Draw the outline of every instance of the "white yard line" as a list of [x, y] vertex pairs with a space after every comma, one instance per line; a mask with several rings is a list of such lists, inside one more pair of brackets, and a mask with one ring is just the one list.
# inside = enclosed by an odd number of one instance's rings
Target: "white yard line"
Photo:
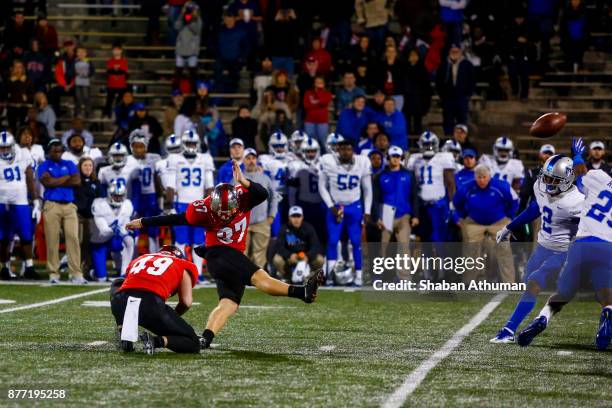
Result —
[[500, 293], [490, 301], [466, 324], [460, 329], [438, 350], [422, 363], [406, 377], [404, 381], [381, 405], [384, 408], [397, 408], [401, 407], [409, 395], [415, 391], [415, 390], [426, 377], [430, 371], [434, 369], [437, 365], [455, 349], [459, 346], [463, 339], [467, 336], [487, 318], [503, 300], [508, 295], [504, 293]]
[[86, 346], [96, 347], [108, 344], [108, 341], [92, 341], [94, 342], [87, 343]]
[[0, 304], [9, 304], [16, 303], [16, 301], [15, 300], [5, 299], [0, 299]]
[[336, 346], [334, 345], [326, 345], [328, 346], [323, 346], [319, 347], [319, 350], [322, 351], [326, 352], [330, 352], [336, 349]]
[[0, 314], [36, 308], [59, 303], [92, 295], [100, 293], [108, 292], [110, 290], [108, 288], [104, 288], [86, 292], [63, 297], [42, 302], [36, 303], [10, 308], [0, 310]]

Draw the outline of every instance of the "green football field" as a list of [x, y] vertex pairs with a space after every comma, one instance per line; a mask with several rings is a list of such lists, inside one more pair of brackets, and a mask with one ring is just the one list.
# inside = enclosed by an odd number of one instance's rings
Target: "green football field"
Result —
[[[84, 406], [88, 405], [230, 407], [342, 407], [381, 406], [399, 391], [405, 406], [612, 406], [612, 353], [594, 350], [594, 336], [598, 325], [599, 306], [593, 301], [575, 301], [553, 320], [550, 327], [526, 349], [514, 345], [493, 345], [488, 342], [513, 309], [517, 295], [507, 296], [497, 305], [489, 303], [494, 295], [483, 295], [464, 300], [451, 300], [422, 296], [407, 300], [392, 296], [379, 296], [352, 291], [322, 290], [316, 303], [309, 306], [293, 299], [269, 297], [250, 289], [246, 292], [241, 309], [215, 341], [214, 348], [197, 355], [178, 355], [167, 351], [148, 356], [138, 351], [125, 355], [114, 348], [113, 319], [107, 304], [108, 295], [101, 286], [0, 285], [0, 406], [32, 405], [32, 400], [7, 400], [8, 389], [61, 389], [67, 392], [66, 400], [38, 401], [41, 406]], [[200, 334], [209, 312], [216, 302], [216, 292], [211, 288], [199, 288], [194, 291], [195, 306], [184, 316]], [[491, 312], [464, 337], [461, 330], [488, 307]], [[401, 388], [406, 379], [425, 376], [416, 387]], [[458, 336], [458, 341], [449, 350], [447, 341]], [[43, 303], [27, 310], [18, 307]], [[73, 297], [61, 302], [44, 304], [68, 297]]]

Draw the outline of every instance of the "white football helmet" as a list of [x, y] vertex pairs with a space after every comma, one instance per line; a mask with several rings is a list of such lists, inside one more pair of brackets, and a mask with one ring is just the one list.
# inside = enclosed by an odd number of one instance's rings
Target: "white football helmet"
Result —
[[553, 195], [555, 195], [568, 190], [572, 185], [575, 179], [574, 168], [572, 159], [563, 155], [553, 155], [546, 161], [541, 170], [539, 177], [539, 185], [540, 191]]
[[326, 148], [328, 152], [332, 153], [336, 153], [337, 149], [337, 145], [339, 142], [344, 140], [344, 137], [338, 133], [334, 132], [333, 132], [329, 134], [328, 135], [326, 139]]
[[506, 163], [512, 158], [514, 150], [513, 142], [509, 138], [505, 136], [500, 136], [502, 137], [497, 138], [494, 144], [493, 149], [494, 156], [499, 163]]
[[461, 155], [462, 151], [461, 144], [455, 140], [451, 139], [445, 142], [442, 148], [443, 153], [444, 152], [448, 152], [452, 153], [456, 161]]
[[183, 155], [186, 157], [195, 157], [200, 151], [201, 143], [199, 135], [195, 131], [191, 130], [186, 130], [181, 137], [181, 141], [183, 146]]
[[10, 132], [6, 131], [2, 131], [0, 134], [0, 159], [10, 162], [15, 158], [16, 154], [16, 144], [14, 136]]
[[166, 151], [170, 154], [175, 153], [181, 153], [182, 149], [182, 143], [180, 138], [173, 134], [171, 134], [166, 138], [165, 143], [165, 147]]
[[316, 139], [308, 137], [301, 145], [300, 151], [302, 156], [303, 161], [308, 164], [312, 164], [319, 158], [320, 154], [320, 148], [319, 144]]
[[275, 159], [282, 160], [284, 159], [287, 153], [288, 149], [288, 141], [287, 136], [280, 132], [275, 132], [270, 135], [269, 143], [268, 141], [269, 152]]
[[290, 141], [290, 150], [294, 153], [299, 156], [301, 153], [301, 147], [302, 143], [308, 139], [309, 137], [307, 133], [301, 130], [296, 130], [291, 134]]
[[118, 180], [114, 180], [108, 185], [107, 197], [108, 201], [111, 206], [115, 208], [120, 207], [125, 200], [127, 196], [127, 189], [124, 183], [123, 183]]
[[148, 146], [149, 140], [149, 136], [144, 130], [140, 129], [134, 129], [130, 134], [128, 139], [130, 148], [132, 148], [133, 143], [143, 143], [145, 146], [146, 149]]
[[125, 166], [127, 162], [128, 150], [126, 146], [119, 142], [115, 142], [109, 147], [108, 152], [108, 161], [111, 166], [117, 169]]
[[428, 131], [423, 132], [419, 138], [418, 143], [419, 148], [424, 158], [430, 158], [434, 156], [439, 150], [439, 146], [440, 140], [436, 134], [428, 130]]
[[334, 279], [336, 284], [344, 286], [352, 284], [354, 280], [354, 276], [352, 268], [347, 264], [343, 262], [338, 262], [334, 270]]

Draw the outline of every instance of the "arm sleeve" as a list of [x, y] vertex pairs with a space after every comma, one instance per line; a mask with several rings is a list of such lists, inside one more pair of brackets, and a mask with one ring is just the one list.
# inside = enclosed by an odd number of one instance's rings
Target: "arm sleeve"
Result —
[[164, 215], [160, 216], [148, 217], [142, 218], [143, 227], [162, 226], [167, 226], [190, 225], [186, 218], [186, 213], [179, 213], [181, 214]]
[[250, 210], [265, 201], [269, 197], [267, 189], [262, 186], [262, 185], [251, 180], [250, 181], [250, 185], [248, 189], [250, 203], [249, 201]]
[[325, 204], [328, 208], [334, 207], [334, 203], [329, 192], [327, 188], [327, 182], [328, 178], [324, 171], [320, 171], [319, 175], [318, 186], [320, 195]]
[[368, 175], [362, 177], [361, 184], [362, 184], [364, 199], [364, 210], [365, 214], [370, 214], [372, 206], [373, 199], [372, 186], [372, 182], [371, 177], [368, 173]]
[[538, 204], [533, 200], [528, 207], [523, 211], [507, 225], [507, 228], [512, 231], [516, 231], [522, 226], [538, 218], [541, 214]]

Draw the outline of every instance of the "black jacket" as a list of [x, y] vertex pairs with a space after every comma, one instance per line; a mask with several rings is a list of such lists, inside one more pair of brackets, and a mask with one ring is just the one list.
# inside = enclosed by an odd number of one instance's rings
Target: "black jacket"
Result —
[[255, 138], [257, 134], [258, 126], [257, 120], [250, 118], [243, 118], [237, 117], [231, 122], [232, 134], [232, 138], [239, 138], [243, 140], [245, 147], [250, 148], [255, 148]]
[[305, 252], [309, 260], [315, 259], [317, 255], [321, 253], [320, 248], [320, 244], [317, 235], [313, 226], [307, 222], [305, 220], [298, 230], [289, 224], [283, 225], [280, 230], [278, 238], [277, 248], [276, 252], [284, 258], [289, 258], [292, 254], [300, 252]]
[[78, 214], [83, 217], [89, 219], [93, 218], [91, 207], [94, 200], [96, 198], [102, 197], [102, 189], [99, 181], [95, 181], [90, 177], [81, 177], [81, 186], [74, 188], [75, 196], [75, 203], [77, 207]]
[[436, 77], [436, 90], [441, 100], [448, 99], [471, 97], [474, 91], [475, 83], [473, 64], [466, 59], [460, 60], [456, 80], [453, 84], [452, 70], [452, 66], [448, 59], [445, 59], [437, 70]]

